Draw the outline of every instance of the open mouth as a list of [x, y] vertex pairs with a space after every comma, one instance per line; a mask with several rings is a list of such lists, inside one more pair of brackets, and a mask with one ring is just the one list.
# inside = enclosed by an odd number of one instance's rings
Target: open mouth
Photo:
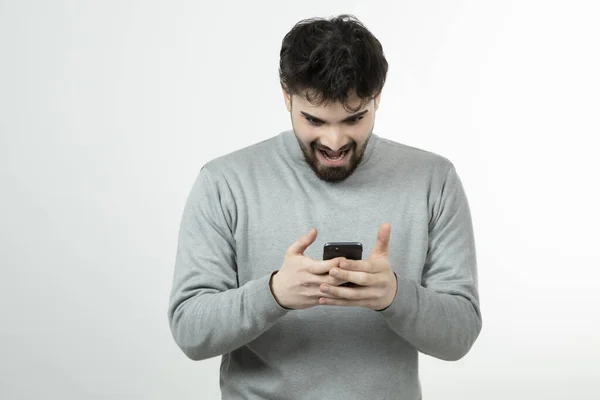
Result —
[[348, 152], [347, 150], [342, 152], [336, 153], [330, 153], [320, 150], [321, 154], [327, 159], [331, 161], [338, 161], [342, 159], [346, 156]]
[[343, 151], [334, 152], [330, 152], [318, 149], [317, 152], [321, 155], [321, 159], [326, 165], [334, 166], [343, 164], [351, 151], [350, 149]]

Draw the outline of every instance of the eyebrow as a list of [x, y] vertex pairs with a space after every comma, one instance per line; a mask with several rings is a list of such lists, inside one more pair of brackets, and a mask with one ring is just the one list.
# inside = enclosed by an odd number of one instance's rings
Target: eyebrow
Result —
[[[364, 110], [362, 111], [357, 113], [349, 116], [342, 120], [341, 122], [347, 122], [358, 117], [365, 115], [370, 110]], [[301, 111], [301, 114], [305, 116], [306, 118], [310, 118], [318, 122], [325, 123], [327, 122], [317, 117], [303, 111]]]

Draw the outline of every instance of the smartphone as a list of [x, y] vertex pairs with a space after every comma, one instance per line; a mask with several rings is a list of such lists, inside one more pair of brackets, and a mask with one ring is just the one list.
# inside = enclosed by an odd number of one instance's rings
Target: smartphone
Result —
[[[362, 260], [362, 255], [363, 247], [360, 242], [328, 242], [324, 244], [323, 253], [323, 260], [327, 260], [339, 257], [345, 257], [346, 259], [357, 260]], [[345, 283], [339, 286], [359, 286], [355, 284], [350, 282]]]

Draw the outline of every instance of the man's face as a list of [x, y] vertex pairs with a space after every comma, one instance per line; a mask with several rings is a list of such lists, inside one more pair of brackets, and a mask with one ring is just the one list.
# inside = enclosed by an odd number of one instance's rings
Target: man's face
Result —
[[[371, 136], [373, 131], [375, 116], [379, 101], [380, 95], [355, 112], [346, 111], [341, 103], [334, 103], [318, 106], [309, 103], [304, 96], [291, 96], [283, 89], [286, 106], [291, 115], [293, 130], [307, 162], [319, 179], [329, 182], [336, 182], [343, 181], [351, 175], [361, 162], [367, 143]], [[355, 96], [350, 99], [350, 108], [357, 107], [360, 103], [360, 99]]]

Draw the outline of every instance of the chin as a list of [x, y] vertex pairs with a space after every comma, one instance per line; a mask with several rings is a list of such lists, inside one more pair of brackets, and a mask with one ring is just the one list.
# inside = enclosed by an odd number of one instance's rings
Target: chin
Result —
[[329, 166], [317, 156], [313, 158], [308, 162], [315, 173], [320, 180], [331, 183], [336, 183], [344, 181], [354, 173], [360, 162], [360, 158], [356, 158], [353, 153], [352, 157], [343, 164], [339, 166]]

